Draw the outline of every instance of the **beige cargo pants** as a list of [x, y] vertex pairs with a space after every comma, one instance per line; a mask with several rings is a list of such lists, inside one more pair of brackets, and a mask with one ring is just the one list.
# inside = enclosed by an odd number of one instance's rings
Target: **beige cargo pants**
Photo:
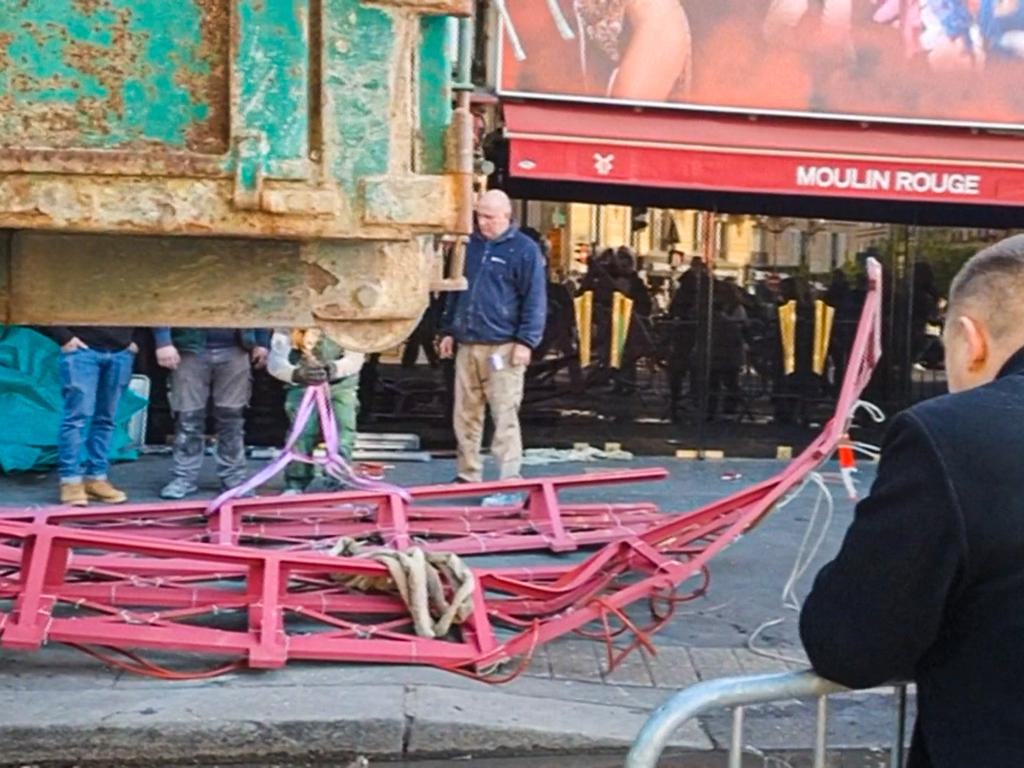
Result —
[[[519, 414], [524, 388], [525, 366], [511, 366], [513, 343], [499, 344], [460, 344], [456, 355], [455, 366], [454, 429], [458, 445], [457, 465], [458, 477], [466, 481], [477, 482], [482, 481], [483, 469], [481, 450], [485, 416], [485, 407], [489, 406], [495, 429], [491, 450], [496, 460], [500, 479], [512, 479], [521, 477], [522, 447]], [[499, 355], [503, 366], [500, 371], [494, 369], [490, 358], [495, 355]]]

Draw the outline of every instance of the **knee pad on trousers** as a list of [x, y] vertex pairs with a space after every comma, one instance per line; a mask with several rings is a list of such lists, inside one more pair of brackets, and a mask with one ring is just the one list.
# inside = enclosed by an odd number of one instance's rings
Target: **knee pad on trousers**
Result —
[[220, 424], [224, 425], [244, 424], [244, 408], [235, 408], [215, 407], [214, 412], [215, 420]]
[[233, 450], [242, 450], [244, 446], [244, 408], [223, 408], [217, 407], [214, 412], [216, 422], [218, 442], [227, 453]]
[[204, 437], [206, 418], [205, 409], [195, 411], [186, 411], [178, 413], [178, 422], [175, 440], [176, 448], [188, 455], [197, 455], [203, 452], [205, 445]]

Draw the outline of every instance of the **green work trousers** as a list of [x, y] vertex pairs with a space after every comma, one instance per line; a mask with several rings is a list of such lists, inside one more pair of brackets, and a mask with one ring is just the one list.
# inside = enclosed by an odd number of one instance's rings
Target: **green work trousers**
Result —
[[[339, 434], [340, 452], [345, 459], [351, 461], [355, 444], [357, 431], [358, 397], [358, 376], [351, 376], [330, 385], [331, 399]], [[311, 456], [319, 443], [323, 440], [318, 411], [314, 410], [296, 445], [297, 451]], [[313, 465], [293, 460], [287, 467], [285, 473], [286, 488], [304, 490], [316, 473], [316, 469]], [[291, 421], [293, 422], [304, 395], [304, 388], [296, 386], [289, 388], [286, 394], [285, 407]]]

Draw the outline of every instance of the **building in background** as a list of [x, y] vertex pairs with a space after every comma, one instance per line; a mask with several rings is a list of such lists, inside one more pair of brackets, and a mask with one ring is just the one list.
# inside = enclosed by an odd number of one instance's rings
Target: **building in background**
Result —
[[747, 282], [752, 271], [791, 273], [803, 270], [810, 275], [825, 275], [855, 260], [856, 254], [890, 239], [888, 226], [872, 224], [736, 214], [714, 214], [693, 210], [673, 210], [609, 204], [605, 205], [543, 201], [517, 201], [517, 217], [521, 222], [542, 232], [552, 245], [551, 271], [563, 275], [584, 272], [588, 258], [595, 249], [626, 245], [635, 249], [645, 273], [654, 276], [676, 275], [694, 256], [705, 254], [703, 216], [712, 216], [714, 268], [719, 276], [735, 278], [741, 285]]

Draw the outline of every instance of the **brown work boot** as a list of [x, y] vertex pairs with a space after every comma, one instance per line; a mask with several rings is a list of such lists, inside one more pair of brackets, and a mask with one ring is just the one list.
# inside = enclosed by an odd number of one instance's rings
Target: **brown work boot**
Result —
[[105, 503], [116, 504], [125, 502], [128, 496], [123, 492], [115, 487], [107, 479], [99, 479], [97, 480], [86, 480], [84, 486], [85, 491], [88, 497]]
[[60, 485], [60, 498], [61, 504], [79, 507], [84, 507], [88, 505], [88, 498], [85, 486], [82, 482], [74, 482], [66, 483], [62, 482]]

